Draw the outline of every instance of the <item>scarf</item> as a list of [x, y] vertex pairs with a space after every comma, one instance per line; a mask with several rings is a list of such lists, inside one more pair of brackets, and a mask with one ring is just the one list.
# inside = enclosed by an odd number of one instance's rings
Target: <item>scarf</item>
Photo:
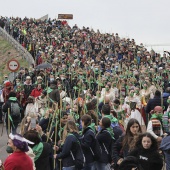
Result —
[[157, 136], [160, 136], [161, 128], [161, 123], [157, 116], [158, 115], [153, 114], [155, 115], [152, 115], [151, 119], [152, 123], [153, 131]]
[[111, 127], [114, 128], [115, 126], [119, 126], [118, 121], [114, 116], [110, 115], [106, 115], [103, 117], [106, 117], [110, 119], [111, 123]]
[[114, 137], [113, 129], [110, 127], [105, 129], [110, 133], [112, 139], [116, 139]]
[[162, 118], [163, 114], [152, 114], [151, 120], [152, 119], [159, 119], [157, 120], [162, 121]]
[[170, 112], [166, 112], [162, 117], [162, 122], [164, 131], [167, 133], [169, 132], [169, 124], [170, 126], [169, 120], [170, 116]]
[[33, 152], [35, 155], [34, 162], [38, 160], [38, 159], [42, 153], [43, 149], [43, 144], [41, 141], [40, 143], [36, 145], [32, 148]]
[[96, 123], [91, 123], [88, 127], [95, 133], [96, 133], [95, 124]]

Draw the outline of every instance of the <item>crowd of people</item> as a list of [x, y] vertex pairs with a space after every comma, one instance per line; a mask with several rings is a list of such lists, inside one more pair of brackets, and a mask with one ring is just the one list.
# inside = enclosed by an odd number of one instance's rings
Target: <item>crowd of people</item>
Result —
[[[21, 68], [13, 82], [8, 81], [8, 75], [4, 75], [4, 79], [2, 85], [0, 102], [1, 106], [0, 121], [6, 123], [6, 130], [9, 137], [7, 151], [9, 155], [3, 165], [6, 170], [16, 169], [57, 170], [61, 169], [66, 170], [108, 170], [112, 169], [117, 170], [130, 170], [134, 169], [139, 170], [161, 170], [165, 161], [166, 169], [170, 170], [170, 139], [170, 79], [169, 75], [170, 67], [170, 59], [169, 52], [165, 52], [162, 56], [153, 51], [149, 52], [142, 44], [137, 45], [134, 39], [122, 38], [117, 34], [101, 33], [87, 27], [80, 28], [76, 25], [70, 27], [67, 22], [54, 19], [43, 20], [38, 20], [26, 18], [14, 18], [0, 17], [0, 24], [11, 36], [30, 52], [35, 61], [36, 65], [32, 65], [28, 68]], [[23, 164], [22, 159], [26, 160]]]

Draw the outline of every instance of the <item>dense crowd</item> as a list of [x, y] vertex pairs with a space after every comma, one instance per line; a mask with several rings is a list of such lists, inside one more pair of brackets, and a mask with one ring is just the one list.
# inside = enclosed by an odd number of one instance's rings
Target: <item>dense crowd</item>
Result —
[[[170, 127], [170, 79], [169, 75], [170, 67], [170, 59], [169, 52], [165, 52], [162, 56], [153, 51], [149, 52], [142, 44], [137, 45], [134, 39], [122, 38], [117, 34], [101, 33], [87, 27], [80, 28], [76, 25], [70, 27], [67, 22], [54, 19], [42, 20], [0, 17], [0, 26], [6, 30], [11, 36], [30, 52], [35, 61], [36, 65], [31, 65], [30, 68], [21, 68], [13, 82], [10, 82], [5, 74], [1, 91], [1, 103], [2, 111], [0, 114], [0, 121], [4, 121], [6, 125], [6, 129], [9, 136], [7, 151], [10, 154], [4, 163], [5, 170], [15, 168], [19, 169], [55, 170], [53, 169], [74, 170], [80, 169], [87, 170], [107, 170], [112, 169], [116, 170], [147, 169], [161, 170], [163, 166], [163, 159], [166, 164], [167, 170], [170, 169], [169, 155], [170, 147], [169, 137]], [[20, 122], [20, 132], [16, 130]], [[21, 162], [21, 158], [25, 158], [25, 162]]]

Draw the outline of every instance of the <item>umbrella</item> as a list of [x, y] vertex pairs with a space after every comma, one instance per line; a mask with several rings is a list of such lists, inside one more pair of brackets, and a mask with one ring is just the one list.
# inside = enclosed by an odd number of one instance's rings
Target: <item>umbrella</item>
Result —
[[35, 69], [41, 69], [52, 68], [52, 65], [49, 63], [43, 63], [35, 67]]

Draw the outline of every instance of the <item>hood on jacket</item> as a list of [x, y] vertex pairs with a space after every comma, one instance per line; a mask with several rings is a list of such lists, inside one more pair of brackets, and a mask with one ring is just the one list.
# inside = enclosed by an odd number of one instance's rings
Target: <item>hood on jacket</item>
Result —
[[95, 123], [91, 123], [87, 128], [90, 128], [95, 134], [96, 132]]
[[12, 101], [17, 101], [17, 98], [15, 97], [10, 97], [9, 100]]
[[111, 123], [111, 127], [119, 126], [118, 121], [114, 116], [110, 115], [106, 115], [103, 117], [106, 117], [110, 119]]
[[115, 140], [114, 136], [113, 129], [110, 127], [108, 128], [107, 129], [107, 130], [110, 134], [113, 140], [114, 138]]

